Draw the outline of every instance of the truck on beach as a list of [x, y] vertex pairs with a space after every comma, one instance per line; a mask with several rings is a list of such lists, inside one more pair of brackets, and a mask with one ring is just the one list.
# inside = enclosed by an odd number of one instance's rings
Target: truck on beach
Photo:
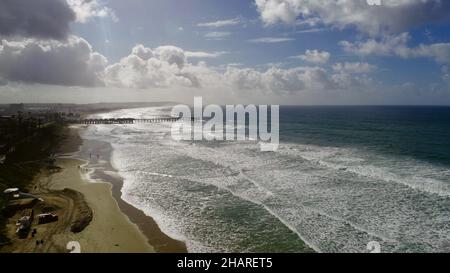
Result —
[[58, 215], [57, 215], [50, 213], [46, 213], [38, 215], [38, 224], [45, 224], [58, 221]]
[[16, 231], [17, 234], [20, 235], [24, 235], [30, 230], [32, 222], [34, 218], [34, 210], [32, 209], [25, 209], [23, 213], [21, 218], [18, 220], [16, 224], [18, 227]]

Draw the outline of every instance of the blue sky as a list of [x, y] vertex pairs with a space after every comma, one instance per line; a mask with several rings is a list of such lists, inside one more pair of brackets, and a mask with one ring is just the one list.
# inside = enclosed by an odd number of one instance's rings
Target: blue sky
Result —
[[[186, 50], [199, 51], [224, 51], [231, 52], [216, 60], [208, 60], [213, 64], [221, 64], [240, 62], [250, 66], [280, 62], [294, 62], [286, 58], [298, 55], [311, 48], [318, 48], [325, 50], [338, 52], [338, 42], [344, 38], [355, 35], [354, 31], [345, 30], [341, 31], [326, 30], [313, 33], [295, 33], [302, 30], [317, 29], [309, 27], [302, 27], [280, 24], [265, 26], [261, 21], [253, 1], [239, 0], [217, 1], [219, 0], [204, 1], [200, 0], [186, 1], [172, 0], [160, 1], [131, 0], [126, 2], [119, 0], [109, 0], [107, 5], [112, 7], [120, 20], [117, 24], [108, 18], [98, 18], [86, 24], [74, 24], [74, 33], [88, 40], [98, 51], [116, 61], [127, 55], [132, 47], [137, 44], [142, 44], [149, 47], [156, 47], [162, 45], [176, 45]], [[239, 18], [240, 24], [221, 27], [199, 27], [198, 24]], [[248, 40], [263, 37], [277, 37], [294, 39], [292, 41], [269, 44], [248, 42]], [[215, 40], [204, 38], [206, 34], [213, 32], [228, 32], [231, 34], [222, 40]]]
[[[194, 95], [202, 95], [214, 100], [239, 101], [246, 102], [256, 97], [268, 103], [313, 104], [450, 104], [450, 2], [434, 0], [383, 0], [381, 6], [370, 6], [359, 0], [340, 1], [326, 0], [208, 0], [127, 0], [35, 0], [44, 4], [61, 2], [74, 12], [75, 16], [61, 19], [61, 26], [68, 22], [68, 29], [52, 35], [51, 28], [40, 30], [1, 28], [8, 22], [0, 17], [0, 36], [3, 45], [0, 51], [0, 62], [35, 63], [26, 52], [34, 46], [49, 47], [49, 51], [43, 50], [36, 59], [49, 61], [59, 71], [67, 71], [63, 64], [73, 64], [67, 70], [70, 75], [62, 74], [56, 79], [52, 78], [51, 73], [18, 72], [9, 68], [0, 69], [0, 98], [11, 101], [38, 97], [28, 95], [32, 88], [62, 100], [95, 101], [107, 91], [114, 100], [137, 99], [141, 100], [176, 99], [188, 99]], [[140, 44], [147, 57], [132, 49]], [[85, 63], [74, 62], [83, 54]], [[13, 41], [16, 47], [10, 45], [10, 53], [5, 45]], [[31, 0], [17, 0], [26, 6]], [[89, 52], [78, 50], [89, 46]], [[88, 93], [98, 94], [90, 99]], [[56, 54], [69, 49], [70, 53]]]
[[[441, 70], [435, 63], [425, 59], [416, 59], [411, 62], [397, 58], [362, 58], [343, 52], [337, 43], [343, 40], [352, 40], [362, 34], [350, 27], [341, 30], [323, 26], [312, 27], [283, 24], [266, 25], [261, 21], [254, 2], [249, 0], [229, 0], [225, 1], [215, 0], [206, 1], [202, 0], [190, 0], [186, 1], [172, 0], [159, 1], [151, 0], [110, 0], [106, 2], [114, 11], [120, 22], [114, 22], [108, 18], [98, 18], [86, 24], [77, 24], [73, 27], [74, 33], [88, 40], [92, 46], [112, 61], [116, 61], [127, 55], [132, 47], [137, 44], [142, 44], [149, 47], [156, 47], [162, 45], [176, 45], [186, 50], [197, 51], [217, 52], [224, 51], [230, 52], [216, 59], [208, 60], [210, 64], [217, 65], [231, 63], [242, 63], [248, 66], [252, 66], [282, 62], [292, 66], [303, 64], [288, 57], [302, 54], [308, 49], [318, 49], [332, 53], [334, 61], [355, 61], [364, 60], [382, 64], [387, 68], [391, 66], [398, 72], [397, 77], [405, 70], [410, 70], [411, 64], [417, 64], [419, 71], [411, 69], [416, 77], [425, 72], [429, 76], [431, 68], [435, 74]], [[442, 22], [426, 24], [408, 30], [412, 35], [411, 46], [421, 44], [444, 42], [450, 42], [449, 19]], [[221, 27], [198, 27], [199, 23], [213, 22], [238, 18], [241, 24]], [[269, 37], [292, 38], [292, 41], [276, 43], [250, 43], [248, 40], [263, 37]], [[222, 40], [207, 39], [203, 36], [211, 32], [228, 32], [231, 34]], [[317, 32], [306, 32], [309, 30], [321, 30]]]

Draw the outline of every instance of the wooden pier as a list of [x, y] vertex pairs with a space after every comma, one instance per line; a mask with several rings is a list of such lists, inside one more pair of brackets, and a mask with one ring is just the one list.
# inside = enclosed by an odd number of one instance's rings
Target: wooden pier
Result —
[[148, 123], [158, 123], [169, 122], [169, 123], [181, 121], [189, 122], [187, 121], [195, 122], [193, 121], [198, 121], [201, 119], [191, 118], [182, 118], [164, 117], [158, 117], [160, 118], [141, 119], [127, 118], [123, 118], [101, 119], [82, 119], [75, 122], [73, 123], [78, 124], [83, 124], [87, 125], [94, 124], [127, 124]]

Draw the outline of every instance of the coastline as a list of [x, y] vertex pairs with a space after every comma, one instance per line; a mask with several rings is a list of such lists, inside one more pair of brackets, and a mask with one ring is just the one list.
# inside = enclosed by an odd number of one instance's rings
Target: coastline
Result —
[[52, 191], [58, 191], [67, 188], [74, 190], [81, 193], [93, 212], [93, 219], [85, 229], [79, 233], [65, 232], [59, 234], [55, 234], [52, 239], [55, 242], [66, 242], [75, 241], [79, 242], [83, 253], [112, 253], [116, 252], [121, 253], [128, 252], [133, 253], [154, 252], [154, 248], [148, 243], [145, 237], [135, 225], [129, 221], [127, 217], [121, 212], [116, 202], [111, 193], [112, 185], [106, 182], [92, 183], [83, 179], [78, 168], [85, 161], [69, 158], [58, 158], [56, 164], [64, 169], [60, 172], [52, 175], [48, 179], [46, 187]]
[[[42, 168], [40, 172], [24, 190], [37, 197], [20, 199], [11, 203], [8, 209], [8, 218], [5, 229], [6, 235], [10, 240], [8, 244], [3, 246], [0, 252], [33, 253], [66, 253], [70, 251], [67, 247], [69, 242], [77, 242], [80, 246], [80, 251], [84, 253], [150, 253], [156, 251], [139, 229], [120, 209], [112, 194], [112, 185], [106, 182], [98, 183], [92, 183], [84, 178], [79, 166], [87, 162], [73, 157], [79, 150], [82, 140], [78, 134], [78, 130], [66, 126], [64, 134], [64, 139], [59, 146], [53, 167]], [[39, 225], [36, 219], [32, 220], [33, 233], [29, 232], [20, 237], [16, 233], [16, 222], [21, 217], [23, 209], [32, 208], [35, 214], [51, 212], [58, 216], [58, 220]]]
[[[123, 179], [114, 168], [111, 163], [111, 157], [113, 149], [111, 145], [107, 142], [96, 140], [82, 139], [81, 135], [83, 128], [79, 127], [71, 127], [72, 134], [77, 134], [80, 140], [80, 144], [77, 152], [73, 154], [74, 160], [81, 160], [83, 164], [79, 164], [83, 167], [79, 171], [80, 175], [84, 176], [84, 180], [93, 180], [87, 184], [106, 184], [109, 188], [109, 193], [119, 211], [138, 232], [142, 235], [141, 239], [151, 246], [154, 252], [163, 253], [187, 253], [186, 245], [182, 242], [171, 238], [167, 234], [163, 233], [154, 219], [146, 214], [141, 210], [133, 206], [122, 199], [122, 193]], [[94, 170], [89, 173], [86, 173], [87, 170]]]

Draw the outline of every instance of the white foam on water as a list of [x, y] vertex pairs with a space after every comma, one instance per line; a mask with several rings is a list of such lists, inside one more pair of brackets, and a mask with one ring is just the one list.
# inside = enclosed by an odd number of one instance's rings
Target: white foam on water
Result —
[[[450, 245], [446, 245], [450, 235], [444, 227], [448, 224], [450, 214], [448, 206], [450, 193], [448, 169], [412, 159], [389, 157], [358, 149], [323, 147], [293, 143], [282, 143], [277, 153], [261, 153], [257, 144], [251, 141], [228, 141], [220, 143], [196, 143], [173, 140], [170, 136], [170, 123], [155, 124], [113, 125], [96, 125], [87, 131], [86, 137], [110, 142], [114, 150], [112, 158], [113, 165], [124, 179], [123, 195], [125, 200], [154, 218], [164, 232], [177, 239], [187, 241], [189, 251], [217, 251], [211, 238], [219, 236], [226, 237], [219, 224], [211, 223], [212, 237], [196, 236], [191, 230], [193, 218], [188, 218], [199, 209], [203, 211], [215, 205], [214, 196], [203, 196], [201, 202], [191, 204], [181, 212], [170, 210], [170, 198], [177, 210], [178, 200], [192, 193], [183, 189], [185, 183], [210, 185], [230, 193], [234, 196], [260, 206], [290, 229], [317, 251], [362, 252], [369, 241], [375, 239], [383, 243], [386, 251], [409, 251], [419, 244], [419, 251], [450, 250]], [[143, 108], [123, 110], [102, 114], [103, 118], [126, 117], [146, 118], [167, 115], [168, 108]], [[219, 250], [226, 250], [227, 245]]]
[[[415, 189], [429, 193], [437, 194], [443, 196], [450, 196], [450, 182], [428, 177], [427, 176], [435, 174], [447, 174], [449, 171], [442, 168], [436, 167], [428, 163], [415, 160], [408, 158], [401, 158], [402, 166], [397, 166], [397, 169], [385, 162], [390, 162], [394, 164], [393, 159], [380, 156], [376, 160], [377, 163], [383, 163], [387, 166], [373, 166], [374, 162], [373, 158], [363, 159], [364, 154], [347, 149], [337, 148], [328, 148], [313, 146], [307, 146], [297, 145], [305, 150], [299, 154], [304, 158], [308, 160], [335, 170], [343, 170], [354, 173], [361, 176], [402, 184]], [[417, 171], [416, 174], [411, 173], [411, 170]], [[408, 168], [401, 172], [401, 168]]]

